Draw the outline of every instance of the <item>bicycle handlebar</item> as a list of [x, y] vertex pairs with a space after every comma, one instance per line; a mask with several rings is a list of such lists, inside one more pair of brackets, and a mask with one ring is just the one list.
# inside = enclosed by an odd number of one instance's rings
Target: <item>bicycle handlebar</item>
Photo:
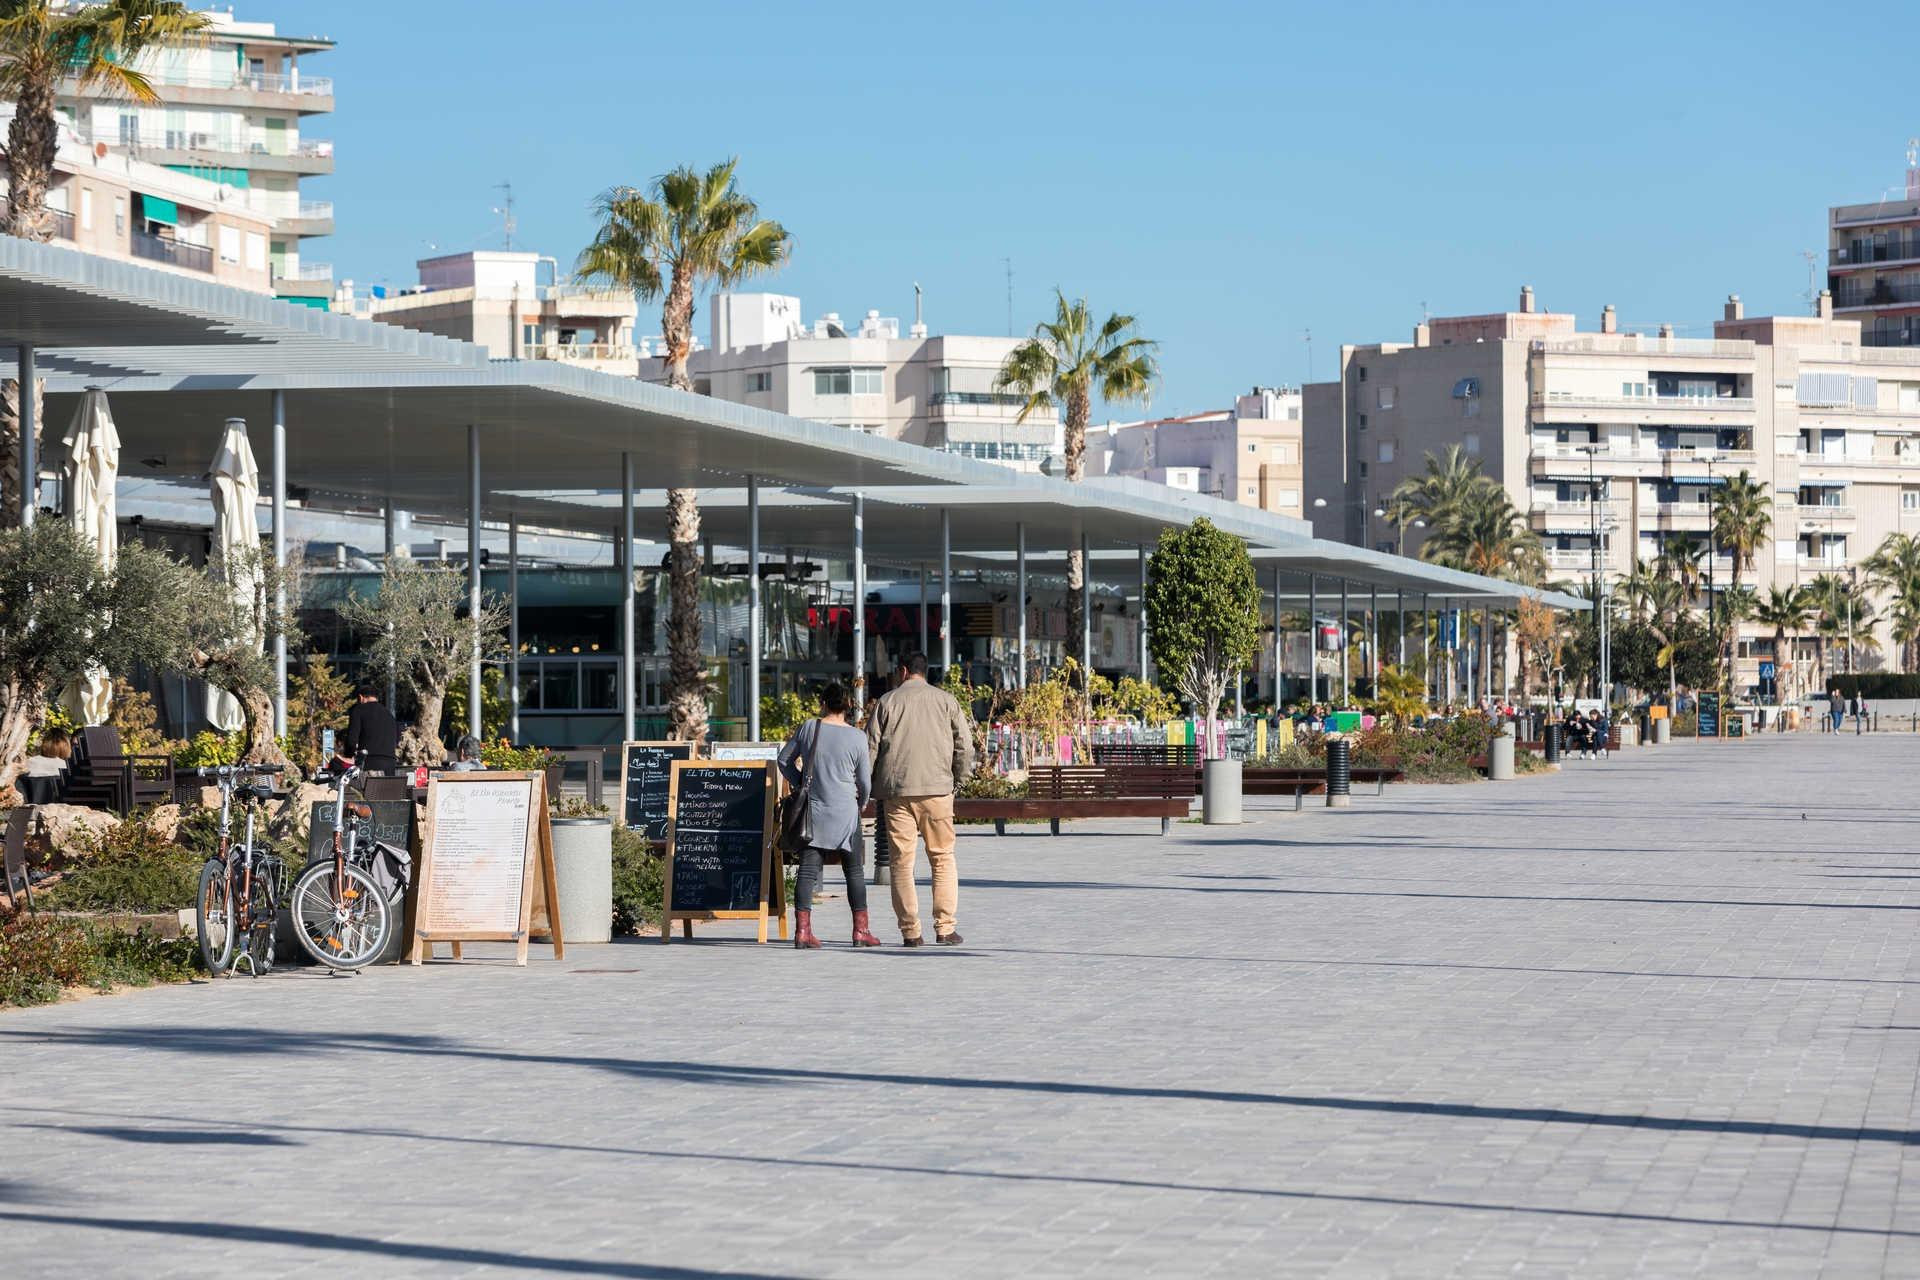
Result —
[[284, 772], [284, 766], [261, 764], [239, 764], [196, 768], [192, 772], [192, 776], [203, 778], [225, 778], [249, 775], [270, 775]]

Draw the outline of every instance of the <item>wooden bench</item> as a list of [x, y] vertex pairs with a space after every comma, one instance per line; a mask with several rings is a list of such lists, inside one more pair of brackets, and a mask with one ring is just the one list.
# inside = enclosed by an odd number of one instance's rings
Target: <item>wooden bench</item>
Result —
[[1046, 816], [1053, 834], [1058, 836], [1060, 820], [1068, 818], [1113, 817], [1160, 817], [1163, 836], [1169, 832], [1172, 819], [1187, 816], [1193, 801], [1195, 772], [1190, 763], [1038, 766], [1029, 771], [1027, 804], [1037, 807], [1034, 816]]
[[[1306, 794], [1324, 794], [1326, 787], [1324, 770], [1266, 768], [1256, 767], [1242, 770], [1242, 795], [1270, 796], [1291, 794], [1296, 800], [1296, 811], [1301, 810]], [[1376, 783], [1376, 794], [1382, 794], [1387, 783], [1405, 781], [1405, 771], [1389, 768], [1357, 767], [1350, 770], [1350, 781], [1357, 783]]]
[[108, 809], [125, 817], [140, 805], [169, 803], [173, 798], [175, 779], [171, 758], [164, 755], [128, 755], [123, 752], [118, 731], [105, 725], [84, 728], [75, 736], [75, 755], [70, 764], [67, 800], [72, 804]]

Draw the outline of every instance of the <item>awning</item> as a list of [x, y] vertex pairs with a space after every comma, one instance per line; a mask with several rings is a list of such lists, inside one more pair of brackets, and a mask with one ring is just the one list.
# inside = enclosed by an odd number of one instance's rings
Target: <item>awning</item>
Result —
[[141, 216], [147, 220], [177, 226], [179, 222], [179, 214], [177, 204], [172, 201], [141, 193], [139, 197], [141, 204]]
[[1798, 488], [1826, 488], [1843, 489], [1848, 487], [1849, 482], [1845, 480], [1827, 479], [1819, 479], [1803, 477], [1798, 481]]

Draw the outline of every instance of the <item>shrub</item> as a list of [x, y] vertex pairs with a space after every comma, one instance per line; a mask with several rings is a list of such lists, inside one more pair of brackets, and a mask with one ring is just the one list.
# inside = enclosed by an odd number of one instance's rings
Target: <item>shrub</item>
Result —
[[86, 931], [76, 920], [21, 912], [0, 916], [0, 1005], [27, 1005], [47, 1003], [58, 998], [63, 988], [81, 983], [87, 976], [89, 951]]
[[241, 735], [220, 733], [209, 730], [203, 730], [185, 743], [176, 745], [173, 751], [173, 763], [177, 770], [234, 764], [238, 762], [244, 745]]
[[1920, 699], [1920, 674], [1908, 673], [1872, 672], [1828, 676], [1827, 688], [1837, 687], [1843, 695], [1850, 697], [1857, 693], [1871, 702], [1877, 699]]
[[197, 970], [199, 957], [196, 939], [189, 934], [163, 939], [145, 927], [131, 933], [105, 926], [90, 926], [86, 929], [87, 941], [86, 982], [101, 988], [123, 985], [142, 986], [187, 980]]
[[789, 691], [763, 695], [760, 700], [761, 714], [761, 737], [764, 742], [785, 741], [813, 714], [797, 692]]
[[193, 906], [202, 854], [165, 839], [152, 825], [149, 814], [139, 813], [106, 832], [82, 838], [76, 851], [75, 867], [38, 896], [41, 905], [51, 910], [165, 912]]
[[559, 763], [559, 756], [544, 747], [532, 746], [516, 747], [503, 738], [483, 742], [481, 750], [482, 763], [491, 770], [542, 772]]
[[612, 832], [613, 931], [616, 936], [639, 934], [643, 925], [658, 920], [664, 903], [665, 858], [654, 852], [642, 832], [617, 824]]

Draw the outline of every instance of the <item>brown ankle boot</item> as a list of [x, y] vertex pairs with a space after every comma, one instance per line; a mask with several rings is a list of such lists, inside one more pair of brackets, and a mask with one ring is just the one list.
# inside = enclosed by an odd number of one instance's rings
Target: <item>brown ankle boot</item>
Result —
[[853, 911], [853, 928], [852, 945], [856, 947], [879, 947], [881, 942], [870, 930], [869, 912], [863, 909]]
[[796, 949], [816, 949], [822, 946], [820, 942], [811, 929], [811, 910], [796, 910], [796, 929], [793, 944]]

